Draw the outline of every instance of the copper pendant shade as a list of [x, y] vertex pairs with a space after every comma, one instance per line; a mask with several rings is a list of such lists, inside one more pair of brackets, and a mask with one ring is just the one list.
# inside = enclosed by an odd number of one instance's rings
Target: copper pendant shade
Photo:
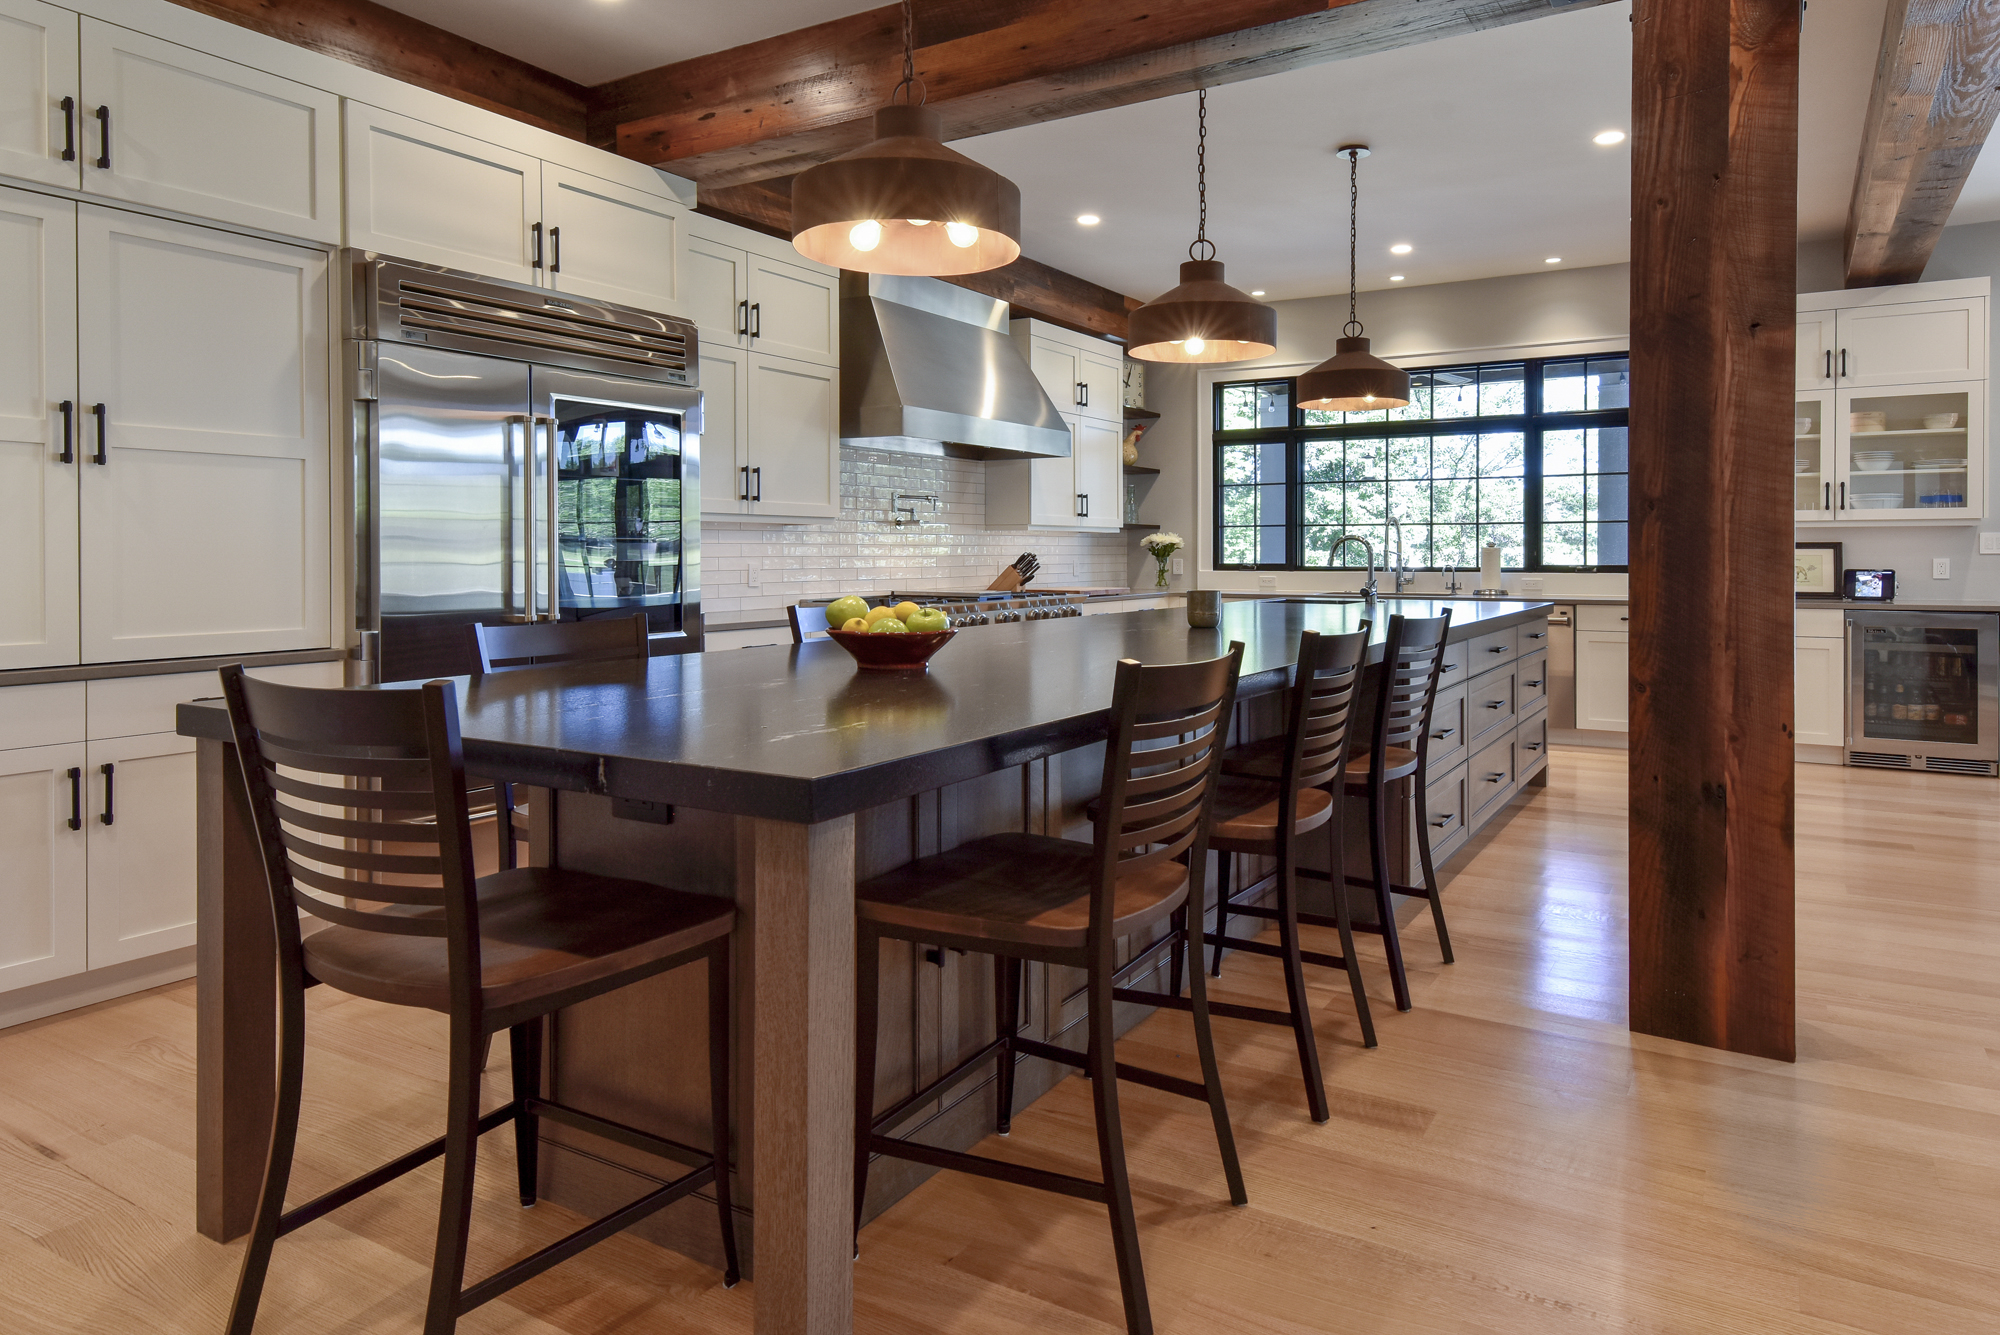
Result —
[[1411, 382], [1409, 373], [1369, 353], [1370, 340], [1363, 336], [1363, 327], [1356, 317], [1357, 295], [1356, 241], [1358, 216], [1358, 160], [1370, 151], [1363, 145], [1345, 145], [1336, 151], [1350, 161], [1350, 318], [1336, 344], [1336, 355], [1298, 377], [1296, 394], [1299, 408], [1323, 411], [1366, 411], [1406, 407], [1411, 400]]
[[[885, 105], [876, 113], [874, 141], [799, 174], [791, 191], [794, 247], [805, 257], [843, 269], [882, 274], [942, 276], [986, 271], [1012, 263], [1020, 254], [1020, 192], [1013, 182], [943, 144], [941, 115], [918, 102]], [[905, 59], [903, 80], [896, 90], [912, 100], [921, 86], [914, 72], [914, 36], [910, 5], [904, 0]]]
[[1149, 361], [1190, 364], [1212, 364], [1245, 361], [1267, 356], [1276, 350], [1276, 310], [1224, 282], [1224, 265], [1215, 258], [1215, 247], [1205, 236], [1206, 213], [1205, 178], [1206, 89], [1199, 98], [1198, 171], [1199, 222], [1197, 239], [1189, 248], [1190, 259], [1180, 266], [1180, 284], [1131, 313], [1127, 351], [1132, 357]]

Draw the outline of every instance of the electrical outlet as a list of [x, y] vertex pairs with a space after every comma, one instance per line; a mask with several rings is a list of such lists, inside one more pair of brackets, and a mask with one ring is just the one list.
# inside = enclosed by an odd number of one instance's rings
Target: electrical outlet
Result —
[[760, 591], [762, 586], [761, 569], [754, 563], [747, 568], [746, 581], [748, 589], [752, 591]]
[[1176, 575], [1180, 575], [1184, 573], [1184, 559], [1179, 557], [1170, 558], [1171, 574]]
[[1979, 554], [1989, 554], [2000, 555], [2000, 532], [1982, 532], [1979, 536]]
[[1544, 579], [1537, 577], [1524, 577], [1520, 580], [1521, 590], [1528, 593], [1537, 593], [1544, 590]]
[[1265, 592], [1276, 591], [1276, 575], [1260, 575], [1258, 579], [1259, 590]]
[[1932, 579], [1950, 579], [1951, 562], [1948, 557], [1933, 558], [1931, 565]]

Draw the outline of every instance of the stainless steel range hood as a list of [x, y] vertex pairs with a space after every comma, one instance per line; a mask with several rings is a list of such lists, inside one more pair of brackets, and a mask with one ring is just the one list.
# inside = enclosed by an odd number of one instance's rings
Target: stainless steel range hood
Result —
[[1009, 308], [1005, 302], [930, 278], [843, 272], [841, 279], [841, 443], [882, 450], [981, 459], [1068, 457], [1072, 451], [1071, 432], [1006, 332]]

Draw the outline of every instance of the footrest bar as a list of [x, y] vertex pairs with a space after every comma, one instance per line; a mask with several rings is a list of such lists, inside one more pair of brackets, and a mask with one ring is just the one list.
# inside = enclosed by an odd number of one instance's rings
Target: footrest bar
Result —
[[[1430, 898], [1430, 891], [1426, 888], [1396, 883], [1392, 881], [1388, 887], [1394, 893], [1417, 898]], [[1360, 877], [1349, 875], [1344, 878], [1347, 885], [1358, 888], [1375, 889], [1375, 883], [1372, 878]]]
[[[1281, 946], [1250, 938], [1229, 938], [1225, 941], [1211, 933], [1204, 937], [1209, 944], [1222, 944], [1234, 949], [1261, 956], [1282, 959], [1284, 954]], [[1314, 951], [1300, 950], [1302, 962], [1344, 971], [1348, 964], [1343, 956]], [[1216, 1014], [1229, 1014], [1221, 1008], [1228, 1003], [1210, 1001], [1210, 1010]], [[1288, 1014], [1283, 1012], [1272, 1012], [1276, 1014]]]
[[1101, 1182], [1011, 1163], [982, 1156], [928, 1146], [875, 1134], [869, 1137], [869, 1150], [879, 1154], [1066, 1195], [1101, 1204], [1108, 1203], [1108, 1193]]
[[[439, 1137], [368, 1173], [362, 1175], [315, 1198], [280, 1216], [276, 1235], [282, 1237], [442, 1155], [445, 1148], [445, 1138]], [[519, 1106], [511, 1102], [482, 1116], [476, 1124], [475, 1134], [481, 1134], [514, 1120]]]
[[1088, 1054], [1035, 1040], [1017, 1037], [1013, 1045], [1016, 1051], [1079, 1068], [1087, 1068], [1089, 1061]]
[[[883, 1127], [892, 1126], [910, 1111], [933, 1098], [1001, 1050], [1006, 1041], [996, 1038], [926, 1086], [916, 1091], [877, 1115], [871, 1129], [878, 1131]], [[1015, 1038], [1014, 1047], [1023, 1050], [1023, 1040]]]
[[1166, 1092], [1173, 1093], [1199, 1101], [1206, 1102], [1209, 1096], [1207, 1088], [1203, 1083], [1172, 1076], [1124, 1063], [1114, 1063], [1117, 1078]]
[[698, 1168], [710, 1162], [711, 1153], [561, 1104], [538, 1098], [527, 1100], [527, 1110], [532, 1114], [634, 1149]]

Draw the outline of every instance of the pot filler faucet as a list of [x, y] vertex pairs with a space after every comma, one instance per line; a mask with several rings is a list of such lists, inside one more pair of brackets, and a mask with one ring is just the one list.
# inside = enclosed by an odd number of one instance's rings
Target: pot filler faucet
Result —
[[1378, 601], [1378, 594], [1375, 569], [1375, 559], [1372, 547], [1365, 538], [1352, 534], [1346, 534], [1335, 541], [1329, 552], [1329, 566], [1332, 566], [1334, 558], [1347, 543], [1359, 543], [1363, 548], [1367, 566], [1367, 577], [1361, 591], [1367, 604], [1372, 605]]

